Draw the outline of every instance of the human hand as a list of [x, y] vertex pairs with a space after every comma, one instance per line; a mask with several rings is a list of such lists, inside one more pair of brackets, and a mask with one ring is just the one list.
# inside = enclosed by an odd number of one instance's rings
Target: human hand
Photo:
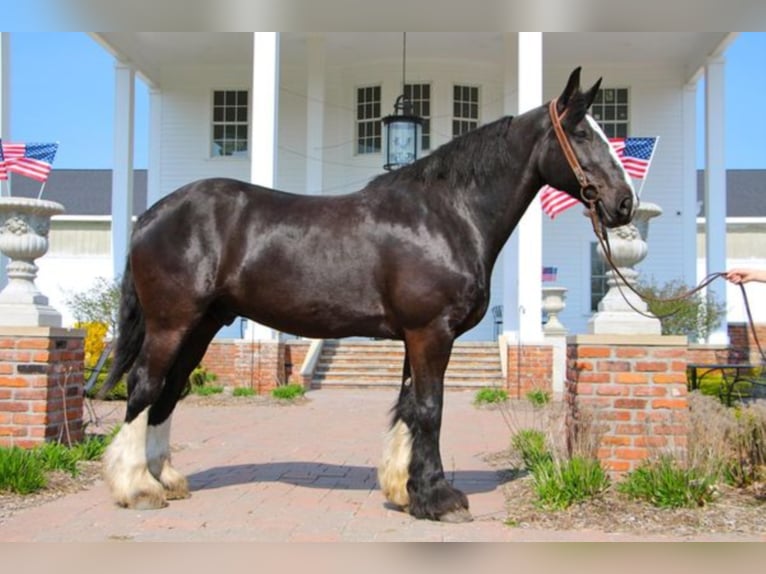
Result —
[[735, 284], [743, 284], [751, 281], [766, 282], [766, 270], [753, 269], [749, 268], [737, 268], [727, 271], [725, 275], [726, 279]]

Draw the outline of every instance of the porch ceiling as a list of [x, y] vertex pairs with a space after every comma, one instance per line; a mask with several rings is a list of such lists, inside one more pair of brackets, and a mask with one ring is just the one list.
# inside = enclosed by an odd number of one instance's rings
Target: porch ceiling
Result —
[[[606, 64], [643, 65], [659, 63], [676, 67], [683, 76], [680, 80], [685, 81], [693, 77], [708, 56], [719, 53], [734, 36], [722, 32], [684, 33], [651, 32], [607, 33], [545, 33], [543, 42], [545, 65], [569, 68], [579, 64]], [[196, 65], [252, 65], [251, 33], [199, 33], [111, 32], [92, 35], [117, 58], [132, 62], [141, 76], [151, 84], [161, 85], [163, 68]], [[504, 33], [436, 32], [408, 33], [407, 44], [408, 59], [434, 59], [441, 58], [477, 61], [501, 61], [504, 56]], [[327, 61], [335, 65], [347, 66], [362, 61], [395, 60], [401, 58], [401, 32], [340, 32], [322, 34], [326, 39]], [[282, 36], [281, 49], [284, 57], [304, 58], [307, 33], [285, 32]]]

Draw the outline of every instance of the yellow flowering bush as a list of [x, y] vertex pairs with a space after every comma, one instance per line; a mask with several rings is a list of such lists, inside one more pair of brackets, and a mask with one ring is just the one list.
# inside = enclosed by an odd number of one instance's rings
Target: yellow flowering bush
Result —
[[84, 343], [84, 359], [85, 367], [91, 369], [95, 367], [101, 354], [106, 346], [106, 335], [108, 331], [108, 325], [104, 323], [92, 321], [90, 322], [79, 322], [75, 324], [75, 328], [86, 330], [86, 335]]

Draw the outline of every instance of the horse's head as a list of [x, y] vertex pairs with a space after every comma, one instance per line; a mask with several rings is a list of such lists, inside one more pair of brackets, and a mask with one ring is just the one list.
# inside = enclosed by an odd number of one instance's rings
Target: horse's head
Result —
[[630, 178], [601, 128], [587, 112], [595, 97], [601, 82], [601, 78], [586, 92], [580, 91], [580, 67], [572, 72], [563, 93], [548, 105], [550, 127], [539, 165], [543, 179], [546, 183], [579, 199], [588, 206], [593, 205], [603, 223], [608, 227], [624, 225], [630, 222], [638, 203]]

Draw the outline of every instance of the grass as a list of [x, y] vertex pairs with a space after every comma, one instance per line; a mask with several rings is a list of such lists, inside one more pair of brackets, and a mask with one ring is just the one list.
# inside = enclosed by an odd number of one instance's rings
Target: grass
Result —
[[618, 491], [623, 493], [632, 498], [644, 500], [657, 507], [666, 508], [686, 508], [703, 506], [713, 500], [715, 478], [711, 475], [707, 474], [698, 469], [682, 467], [674, 458], [667, 456], [662, 457], [646, 462], [634, 471], [630, 473], [617, 485]]
[[550, 403], [551, 399], [551, 394], [548, 392], [541, 389], [535, 389], [526, 393], [526, 397], [529, 401], [534, 407], [540, 408]]
[[570, 459], [561, 461], [551, 460], [537, 464], [532, 471], [533, 481], [539, 504], [545, 509], [562, 510], [568, 508], [574, 504], [602, 494], [609, 486], [609, 478], [598, 460], [575, 456]]
[[493, 404], [501, 403], [508, 400], [508, 395], [507, 391], [503, 389], [487, 387], [479, 390], [476, 394], [474, 401], [474, 405]]
[[547, 443], [545, 435], [542, 431], [534, 429], [523, 429], [512, 437], [512, 447], [519, 452], [525, 466], [531, 473], [538, 504], [545, 509], [554, 510], [563, 510], [575, 504], [603, 493], [609, 486], [609, 478], [598, 460], [583, 456], [576, 456], [563, 460], [557, 460]]
[[289, 383], [291, 384], [282, 385], [272, 389], [271, 394], [273, 398], [284, 400], [294, 400], [305, 395], [305, 390], [303, 386], [295, 383]]
[[209, 396], [217, 394], [220, 394], [224, 392], [224, 386], [210, 386], [206, 385], [204, 386], [192, 386], [191, 390], [191, 394], [202, 396]]
[[249, 387], [238, 387], [233, 389], [232, 394], [235, 397], [250, 397], [256, 395], [255, 390]]
[[82, 461], [96, 460], [100, 458], [114, 433], [107, 436], [91, 436], [84, 441], [71, 447], [58, 443], [47, 443], [31, 449], [22, 449], [18, 447], [0, 448], [0, 492], [11, 492], [21, 494], [31, 494], [44, 488], [47, 484], [46, 473], [53, 471], [63, 471], [75, 476], [78, 472], [78, 463]]

